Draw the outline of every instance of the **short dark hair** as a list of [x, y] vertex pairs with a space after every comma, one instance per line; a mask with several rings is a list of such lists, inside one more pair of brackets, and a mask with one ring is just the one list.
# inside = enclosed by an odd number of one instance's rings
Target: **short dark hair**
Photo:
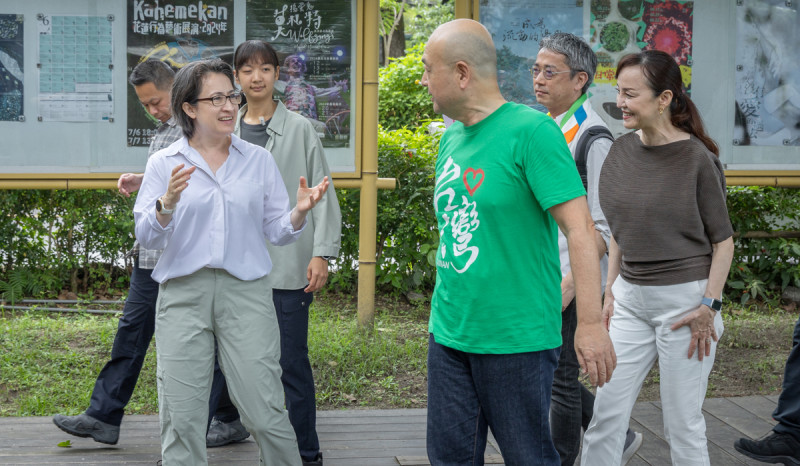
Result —
[[253, 60], [260, 59], [262, 63], [271, 64], [276, 68], [280, 67], [277, 53], [273, 46], [266, 42], [261, 40], [248, 40], [238, 45], [234, 53], [233, 61], [234, 67], [237, 70]]
[[129, 76], [129, 81], [132, 86], [139, 86], [148, 83], [153, 83], [156, 88], [163, 91], [170, 91], [175, 75], [173, 69], [166, 63], [162, 61], [154, 59], [149, 59], [136, 65]]
[[189, 63], [179, 70], [174, 79], [171, 96], [171, 108], [173, 116], [181, 127], [185, 136], [191, 139], [195, 130], [195, 121], [186, 114], [182, 107], [183, 103], [187, 102], [193, 105], [197, 104], [197, 100], [202, 89], [203, 80], [206, 75], [213, 73], [224, 74], [231, 81], [231, 86], [235, 87], [232, 67], [218, 58], [213, 58]]
[[593, 82], [597, 66], [597, 57], [590, 47], [583, 38], [570, 33], [557, 32], [543, 38], [540, 42], [540, 49], [545, 49], [565, 56], [565, 63], [571, 69], [570, 78], [574, 77], [579, 72], [583, 72], [587, 73], [588, 79], [581, 91], [584, 95]]

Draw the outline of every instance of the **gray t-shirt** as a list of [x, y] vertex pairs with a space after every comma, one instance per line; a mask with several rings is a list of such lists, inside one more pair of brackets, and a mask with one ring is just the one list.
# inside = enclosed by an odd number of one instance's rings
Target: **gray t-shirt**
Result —
[[240, 133], [243, 140], [259, 146], [264, 147], [269, 139], [269, 135], [266, 129], [272, 119], [265, 121], [264, 125], [260, 124], [253, 125], [247, 123], [242, 120], [240, 124], [241, 129]]
[[640, 285], [669, 285], [707, 279], [710, 271], [712, 244], [720, 242], [732, 236], [733, 232], [726, 206], [725, 178], [719, 158], [711, 152], [696, 137], [658, 146], [645, 146], [635, 132], [620, 137], [612, 146], [601, 172], [599, 188], [600, 202], [613, 236], [623, 253], [619, 272], [625, 280]]

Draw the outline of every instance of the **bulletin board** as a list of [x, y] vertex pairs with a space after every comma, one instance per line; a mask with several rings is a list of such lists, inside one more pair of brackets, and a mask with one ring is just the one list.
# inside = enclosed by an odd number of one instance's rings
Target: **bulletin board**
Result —
[[[137, 61], [151, 57], [164, 60], [177, 69], [195, 59], [218, 57], [230, 62], [235, 45], [249, 38], [265, 38], [248, 34], [247, 15], [258, 2], [239, 0], [30, 0], [0, 3], [0, 177], [0, 187], [105, 187], [122, 172], [143, 172], [147, 157], [147, 146], [156, 124], [139, 103], [127, 78]], [[328, 0], [285, 0], [271, 3], [287, 8], [283, 18], [278, 18], [276, 9], [261, 12], [265, 28], [276, 27], [280, 21], [320, 20], [318, 35], [309, 39], [317, 45], [327, 30], [337, 30], [335, 55], [346, 66], [337, 68], [331, 79], [341, 92], [321, 103], [319, 117], [325, 120], [319, 131], [329, 137], [329, 163], [335, 178], [360, 178], [360, 161], [357, 155], [360, 120], [359, 104], [361, 77], [357, 53], [359, 1], [338, 0], [334, 26], [327, 18]], [[329, 60], [320, 47], [311, 47], [309, 41], [299, 36], [293, 43], [297, 53], [306, 53], [309, 67], [318, 71], [314, 59]]]

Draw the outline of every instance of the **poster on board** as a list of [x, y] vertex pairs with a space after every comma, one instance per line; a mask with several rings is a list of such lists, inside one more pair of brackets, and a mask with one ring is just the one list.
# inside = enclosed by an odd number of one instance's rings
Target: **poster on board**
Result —
[[497, 50], [498, 72], [498, 82], [501, 92], [505, 99], [530, 106], [546, 112], [544, 107], [536, 102], [530, 69], [535, 61], [539, 48], [539, 41], [544, 37], [556, 32], [566, 32], [583, 36], [583, 8], [580, 2], [573, 2], [561, 0], [545, 0], [534, 2], [527, 0], [496, 0], [489, 2], [480, 2], [480, 21], [491, 33]]
[[616, 137], [628, 131], [622, 126], [622, 114], [616, 105], [616, 65], [620, 58], [628, 54], [654, 49], [666, 52], [673, 56], [680, 67], [685, 88], [691, 93], [693, 14], [694, 5], [693, 1], [677, 0], [591, 0], [588, 33], [589, 42], [598, 57], [598, 66], [593, 87], [589, 91], [593, 107], [600, 114]]
[[[233, 22], [234, 0], [207, 0], [203, 2], [195, 0], [131, 0], [127, 6], [127, 76], [139, 62], [149, 59], [158, 59], [166, 62], [176, 71], [192, 61], [217, 57], [231, 64], [233, 49]], [[127, 85], [128, 114], [127, 119], [127, 146], [148, 146], [158, 123], [139, 102], [132, 86]]]
[[734, 120], [733, 145], [784, 146], [800, 146], [800, 50], [797, 46], [800, 35], [800, 18], [797, 5], [783, 0], [746, 0], [737, 4], [736, 9], [735, 95], [736, 101]]
[[580, 1], [548, 0], [481, 0], [480, 5], [480, 20], [492, 34], [498, 54], [498, 79], [503, 96], [508, 100], [524, 104], [545, 111], [544, 107], [536, 103], [530, 69], [535, 60], [541, 38], [556, 32], [566, 32], [584, 37], [598, 56], [598, 65], [593, 84], [589, 91], [593, 106], [617, 136], [627, 132], [621, 122], [621, 113], [616, 106], [616, 63], [624, 55], [650, 49], [662, 50], [671, 54], [680, 65], [685, 87], [691, 92], [693, 2], [684, 0], [602, 0]]
[[23, 43], [23, 15], [11, 14], [0, 14], [0, 121], [24, 121], [23, 97], [24, 85], [23, 72], [24, 68]]
[[247, 2], [246, 39], [259, 39], [270, 43], [278, 52], [280, 64], [280, 76], [275, 85], [276, 94], [289, 109], [302, 115], [311, 121], [325, 148], [329, 164], [333, 171], [352, 171], [354, 156], [355, 61], [355, 36], [352, 31], [355, 24], [355, 2], [351, 0], [265, 0], [257, 2]]
[[38, 120], [43, 121], [84, 122], [111, 121], [114, 112], [113, 85], [113, 16], [50, 15], [40, 14], [36, 18], [38, 37], [38, 74], [39, 82], [38, 105]]

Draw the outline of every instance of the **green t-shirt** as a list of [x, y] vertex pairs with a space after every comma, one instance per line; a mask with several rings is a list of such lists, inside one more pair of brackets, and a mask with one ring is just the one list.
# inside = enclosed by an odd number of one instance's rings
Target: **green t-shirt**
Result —
[[435, 207], [440, 235], [440, 243], [436, 258], [437, 272], [429, 329], [438, 343], [461, 351], [486, 354], [508, 354], [552, 349], [561, 345], [561, 320], [560, 267], [556, 224], [546, 209], [586, 194], [561, 130], [550, 117], [526, 106], [508, 102], [479, 123], [468, 127], [456, 121], [442, 136], [436, 166]]

